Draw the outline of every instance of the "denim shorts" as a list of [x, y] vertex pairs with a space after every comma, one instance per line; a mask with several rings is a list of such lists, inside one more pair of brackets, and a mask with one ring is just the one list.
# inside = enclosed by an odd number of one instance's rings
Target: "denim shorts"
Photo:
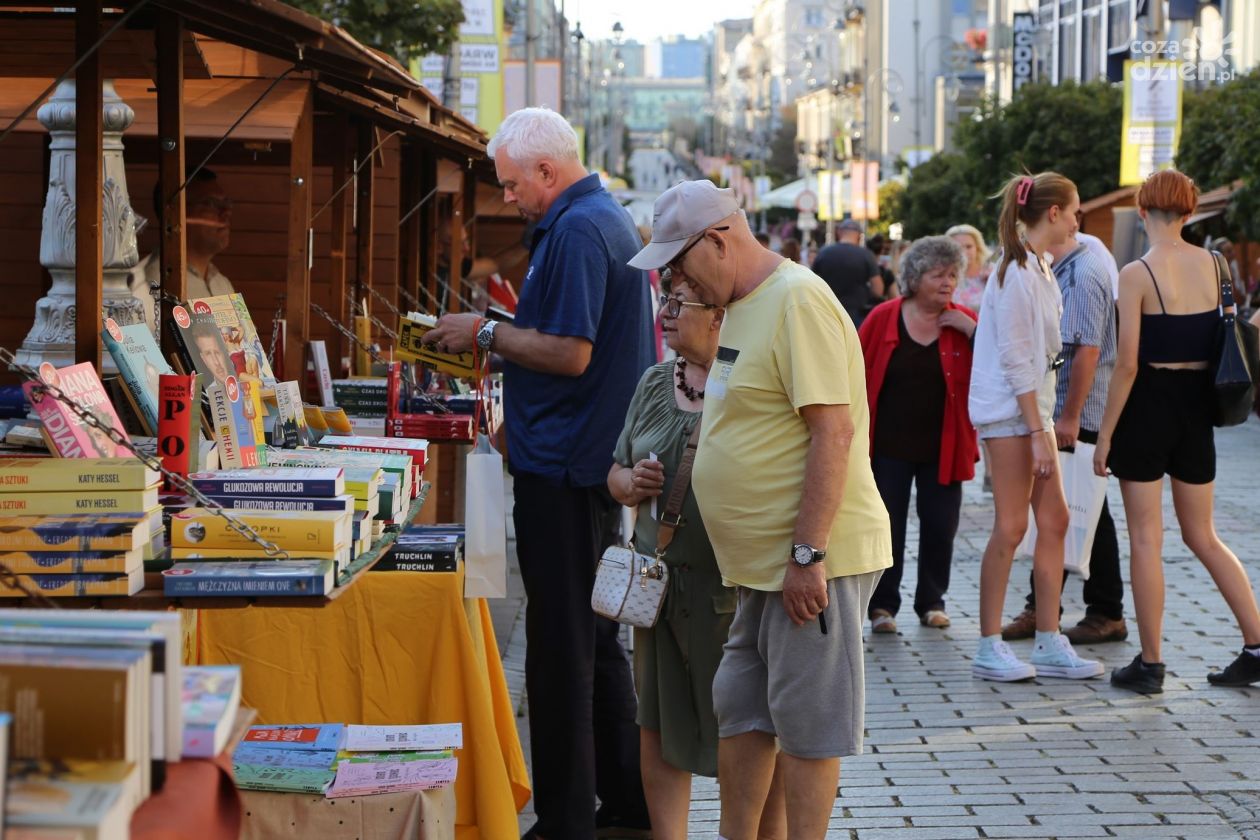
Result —
[[[995, 438], [1028, 436], [1031, 431], [1020, 412], [1012, 417], [990, 423], [979, 424], [975, 426], [979, 440], [983, 440]], [[1050, 370], [1037, 392], [1038, 411], [1042, 419], [1042, 429], [1053, 429], [1053, 411], [1056, 399], [1056, 386], [1057, 376], [1055, 370]]]

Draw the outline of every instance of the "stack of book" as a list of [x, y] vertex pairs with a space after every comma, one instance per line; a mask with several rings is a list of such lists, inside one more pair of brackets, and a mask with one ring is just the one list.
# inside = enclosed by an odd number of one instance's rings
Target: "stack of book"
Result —
[[377, 436], [355, 436], [327, 435], [318, 442], [319, 447], [343, 450], [401, 455], [407, 455], [412, 461], [411, 491], [408, 498], [414, 498], [419, 494], [422, 484], [429, 442], [422, 439], [407, 439]]
[[463, 557], [464, 539], [464, 524], [438, 524], [434, 525], [413, 525], [402, 530], [373, 567], [371, 571], [438, 572], [452, 572], [457, 570]]
[[388, 406], [386, 398], [387, 390], [387, 382], [386, 378], [358, 377], [349, 379], [338, 379], [332, 381], [334, 401], [337, 406], [345, 410], [346, 414], [353, 420], [357, 418], [385, 418]]
[[253, 726], [233, 755], [234, 775], [238, 786], [244, 789], [325, 794], [329, 798], [367, 795], [412, 790], [430, 790], [449, 786], [456, 778], [459, 763], [453, 752], [462, 748], [462, 725], [454, 724], [423, 726], [367, 726], [332, 724]]
[[181, 702], [183, 719], [182, 756], [186, 758], [212, 758], [220, 754], [227, 746], [241, 701], [241, 675], [239, 665], [185, 667], [183, 674]]
[[152, 792], [164, 784], [166, 760], [178, 760], [182, 736], [180, 620], [177, 614], [121, 611], [0, 610], [0, 707], [12, 710], [8, 796], [2, 817], [8, 830], [26, 829], [41, 837], [125, 838], [132, 811]]
[[296, 466], [339, 466], [347, 470], [347, 482], [353, 470], [381, 471], [375, 488], [379, 498], [373, 505], [370, 494], [366, 499], [356, 490], [352, 490], [358, 503], [355, 509], [368, 511], [378, 524], [374, 538], [379, 536], [387, 525], [400, 523], [405, 516], [411, 499], [418, 491], [414, 485], [414, 468], [412, 458], [408, 455], [344, 450], [312, 447], [293, 450], [268, 450], [268, 457], [275, 465]]
[[[156, 557], [166, 545], [158, 494], [159, 474], [135, 458], [0, 458], [0, 561], [17, 574], [23, 583], [53, 597], [133, 595], [143, 587], [144, 560]], [[0, 594], [21, 594], [0, 582]]]
[[[261, 522], [259, 533], [296, 558], [334, 560], [338, 572], [352, 560], [350, 528], [356, 499], [348, 492], [344, 470], [338, 467], [270, 467], [193, 473], [188, 478], [195, 488], [212, 501], [233, 510], [237, 518], [251, 523], [255, 518]], [[260, 546], [243, 539], [219, 517], [191, 506], [171, 514], [171, 557], [176, 560], [224, 557], [247, 559], [271, 559]]]

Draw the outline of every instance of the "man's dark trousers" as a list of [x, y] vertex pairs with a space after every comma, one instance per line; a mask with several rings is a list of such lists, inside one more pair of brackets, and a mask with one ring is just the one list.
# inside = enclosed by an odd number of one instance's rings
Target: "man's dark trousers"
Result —
[[[1097, 615], [1113, 621], [1124, 619], [1123, 605], [1124, 585], [1121, 575], [1118, 540], [1115, 525], [1105, 496], [1091, 551], [1089, 568], [1090, 576], [1083, 583], [1083, 599], [1086, 603], [1086, 615]], [[1077, 436], [1082, 443], [1096, 444], [1098, 432], [1082, 429]], [[1027, 609], [1035, 610], [1035, 599], [1032, 573], [1030, 572], [1029, 593], [1026, 599]], [[1065, 584], [1068, 576], [1065, 569], [1064, 578]]]
[[526, 593], [526, 678], [537, 833], [548, 840], [591, 840], [595, 832], [595, 799], [621, 825], [649, 825], [640, 775], [636, 698], [628, 659], [618, 639], [619, 624], [595, 615], [589, 605], [598, 558], [612, 541], [620, 509], [604, 487], [579, 488], [564, 486], [537, 476], [517, 474], [514, 479], [514, 518], [518, 557]]

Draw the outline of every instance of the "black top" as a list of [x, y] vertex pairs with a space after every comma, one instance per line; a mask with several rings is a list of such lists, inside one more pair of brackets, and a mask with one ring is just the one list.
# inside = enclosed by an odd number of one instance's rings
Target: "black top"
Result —
[[939, 350], [939, 339], [927, 345], [918, 344], [908, 333], [903, 312], [898, 321], [899, 342], [892, 352], [878, 397], [877, 413], [872, 450], [874, 454], [919, 464], [939, 462], [945, 402], [946, 386]]
[[869, 249], [858, 245], [846, 243], [836, 243], [820, 249], [813, 263], [812, 270], [826, 282], [856, 325], [860, 324], [872, 302], [869, 279], [880, 274], [876, 258]]
[[1201, 362], [1210, 360], [1213, 356], [1221, 322], [1221, 315], [1218, 308], [1197, 313], [1181, 314], [1167, 314], [1154, 273], [1144, 259], [1139, 258], [1151, 277], [1161, 308], [1161, 314], [1141, 314], [1138, 354], [1139, 361], [1147, 363], [1168, 363]]

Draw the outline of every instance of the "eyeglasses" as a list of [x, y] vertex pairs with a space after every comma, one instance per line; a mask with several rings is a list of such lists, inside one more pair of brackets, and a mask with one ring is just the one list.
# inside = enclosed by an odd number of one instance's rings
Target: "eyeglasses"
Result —
[[717, 305], [686, 301], [680, 299], [669, 295], [662, 294], [659, 299], [660, 305], [665, 315], [671, 318], [679, 318], [683, 306], [694, 307], [709, 310], [719, 308]]
[[701, 232], [693, 241], [688, 244], [668, 263], [661, 269], [661, 278], [662, 282], [668, 282], [672, 277], [675, 272], [679, 272], [683, 259], [688, 252], [706, 238], [706, 235], [709, 230], [718, 231], [726, 231], [730, 229], [730, 226], [719, 226], [721, 227], [708, 228]]

